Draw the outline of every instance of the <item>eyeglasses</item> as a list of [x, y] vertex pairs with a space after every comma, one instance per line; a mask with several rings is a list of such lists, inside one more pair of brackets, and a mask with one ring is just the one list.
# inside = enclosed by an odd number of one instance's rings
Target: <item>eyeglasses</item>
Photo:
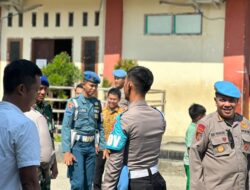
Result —
[[234, 141], [233, 136], [230, 130], [228, 129], [227, 131], [226, 129], [228, 138], [231, 148], [233, 149], [235, 146], [235, 145]]

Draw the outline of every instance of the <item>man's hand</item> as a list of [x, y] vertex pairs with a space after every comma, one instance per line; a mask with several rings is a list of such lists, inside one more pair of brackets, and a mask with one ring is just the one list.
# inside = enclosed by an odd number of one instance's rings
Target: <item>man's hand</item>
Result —
[[95, 151], [97, 155], [99, 152], [99, 145], [97, 144], [95, 144]]
[[67, 151], [64, 155], [64, 163], [68, 166], [73, 165], [73, 162], [77, 160], [76, 159], [72, 153], [68, 152]]
[[103, 159], [108, 159], [109, 157], [109, 150], [107, 149], [106, 148], [103, 152]]

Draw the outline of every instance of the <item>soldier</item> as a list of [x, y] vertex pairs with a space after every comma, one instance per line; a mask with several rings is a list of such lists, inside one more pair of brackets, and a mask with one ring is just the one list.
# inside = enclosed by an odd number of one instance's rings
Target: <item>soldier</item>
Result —
[[[95, 166], [95, 145], [99, 144], [98, 140], [98, 136], [96, 133], [103, 129], [101, 126], [101, 104], [99, 100], [94, 97], [97, 90], [97, 87], [100, 82], [100, 80], [97, 74], [91, 71], [85, 71], [84, 73], [83, 92], [79, 96], [69, 99], [67, 105], [64, 116], [63, 120], [62, 129], [62, 148], [64, 155], [64, 162], [68, 167], [68, 176], [70, 179], [71, 186], [71, 190], [91, 190], [92, 186], [94, 170]], [[94, 138], [96, 134], [97, 138]]]
[[[40, 79], [41, 80], [41, 84], [37, 94], [36, 100], [36, 104], [34, 105], [34, 109], [38, 111], [46, 118], [52, 142], [53, 148], [54, 149], [55, 149], [53, 133], [55, 129], [55, 127], [53, 121], [53, 115], [51, 106], [48, 102], [44, 101], [46, 95], [48, 91], [49, 86], [49, 82], [46, 76], [41, 76]], [[58, 173], [57, 162], [55, 154], [54, 154], [51, 160], [51, 166], [50, 171], [51, 169], [51, 175], [49, 178], [46, 174], [47, 172], [46, 168], [43, 172], [42, 169], [41, 167], [41, 170], [40, 181], [40, 185], [42, 190], [50, 190], [51, 178], [54, 179], [57, 177]]]
[[119, 106], [125, 110], [127, 109], [128, 105], [129, 102], [125, 99], [124, 88], [125, 79], [127, 75], [127, 72], [125, 70], [121, 69], [118, 69], [113, 71], [114, 81], [114, 87], [120, 89], [121, 93], [121, 99], [119, 103]]
[[[155, 189], [160, 190], [165, 190], [166, 186], [165, 181], [160, 174], [158, 170], [158, 163], [162, 136], [165, 130], [166, 122], [161, 112], [147, 105], [145, 98], [146, 94], [150, 89], [153, 82], [153, 74], [148, 68], [137, 66], [129, 70], [127, 77], [125, 80], [124, 89], [126, 99], [129, 100], [129, 105], [128, 110], [116, 118], [116, 122], [107, 142], [107, 148], [112, 151], [107, 162], [106, 171], [104, 179], [103, 190], [112, 190], [116, 188], [121, 170], [123, 165], [127, 165], [130, 173], [125, 176], [130, 177], [128, 184], [128, 188], [132, 190], [144, 189], [151, 190]], [[122, 182], [129, 179], [123, 178], [120, 181]]]
[[198, 122], [196, 131], [190, 150], [190, 165], [191, 187], [192, 190], [198, 190], [203, 189], [210, 190], [230, 190], [228, 189], [237, 190], [249, 190], [249, 174], [250, 152], [250, 124], [248, 120], [235, 111], [240, 97], [240, 91], [233, 83], [226, 81], [219, 81], [214, 84], [215, 92], [215, 103], [217, 107], [217, 111], [206, 116]]

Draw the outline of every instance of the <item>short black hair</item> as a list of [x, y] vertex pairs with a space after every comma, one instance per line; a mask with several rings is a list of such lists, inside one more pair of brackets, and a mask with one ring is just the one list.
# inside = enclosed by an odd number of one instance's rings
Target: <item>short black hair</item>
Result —
[[16, 60], [7, 65], [4, 70], [3, 84], [4, 88], [4, 94], [9, 94], [13, 93], [17, 86], [21, 84], [24, 84], [28, 89], [32, 86], [31, 85], [35, 83], [36, 77], [36, 76], [40, 76], [43, 74], [42, 73], [38, 66], [34, 63], [30, 61], [22, 59], [18, 60]]
[[150, 90], [152, 83], [153, 85], [154, 77], [152, 73], [148, 68], [141, 66], [135, 66], [128, 71], [127, 78], [132, 81], [134, 85], [136, 88], [135, 90], [139, 93], [143, 95], [144, 95]]
[[199, 104], [193, 103], [189, 108], [189, 114], [192, 120], [192, 122], [196, 122], [199, 117], [205, 115], [206, 111], [205, 107]]
[[82, 83], [78, 83], [80, 84], [77, 84], [76, 88], [82, 88], [83, 90], [83, 87]]
[[120, 100], [121, 98], [121, 93], [120, 89], [116, 88], [112, 88], [108, 91], [107, 96], [109, 96], [109, 94], [116, 95], [117, 95]]

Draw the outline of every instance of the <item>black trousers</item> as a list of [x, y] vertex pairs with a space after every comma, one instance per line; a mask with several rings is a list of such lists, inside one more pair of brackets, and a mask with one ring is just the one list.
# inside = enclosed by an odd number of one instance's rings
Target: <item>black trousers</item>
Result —
[[164, 179], [159, 172], [158, 172], [153, 175], [150, 174], [149, 176], [140, 178], [132, 179], [130, 179], [129, 184], [129, 190], [165, 190], [167, 189], [165, 180]]
[[103, 157], [103, 151], [100, 151], [96, 156], [95, 165], [94, 180], [94, 185], [93, 183], [94, 190], [101, 190], [102, 180], [102, 176], [104, 171], [104, 167], [105, 165], [106, 159], [101, 158]]

